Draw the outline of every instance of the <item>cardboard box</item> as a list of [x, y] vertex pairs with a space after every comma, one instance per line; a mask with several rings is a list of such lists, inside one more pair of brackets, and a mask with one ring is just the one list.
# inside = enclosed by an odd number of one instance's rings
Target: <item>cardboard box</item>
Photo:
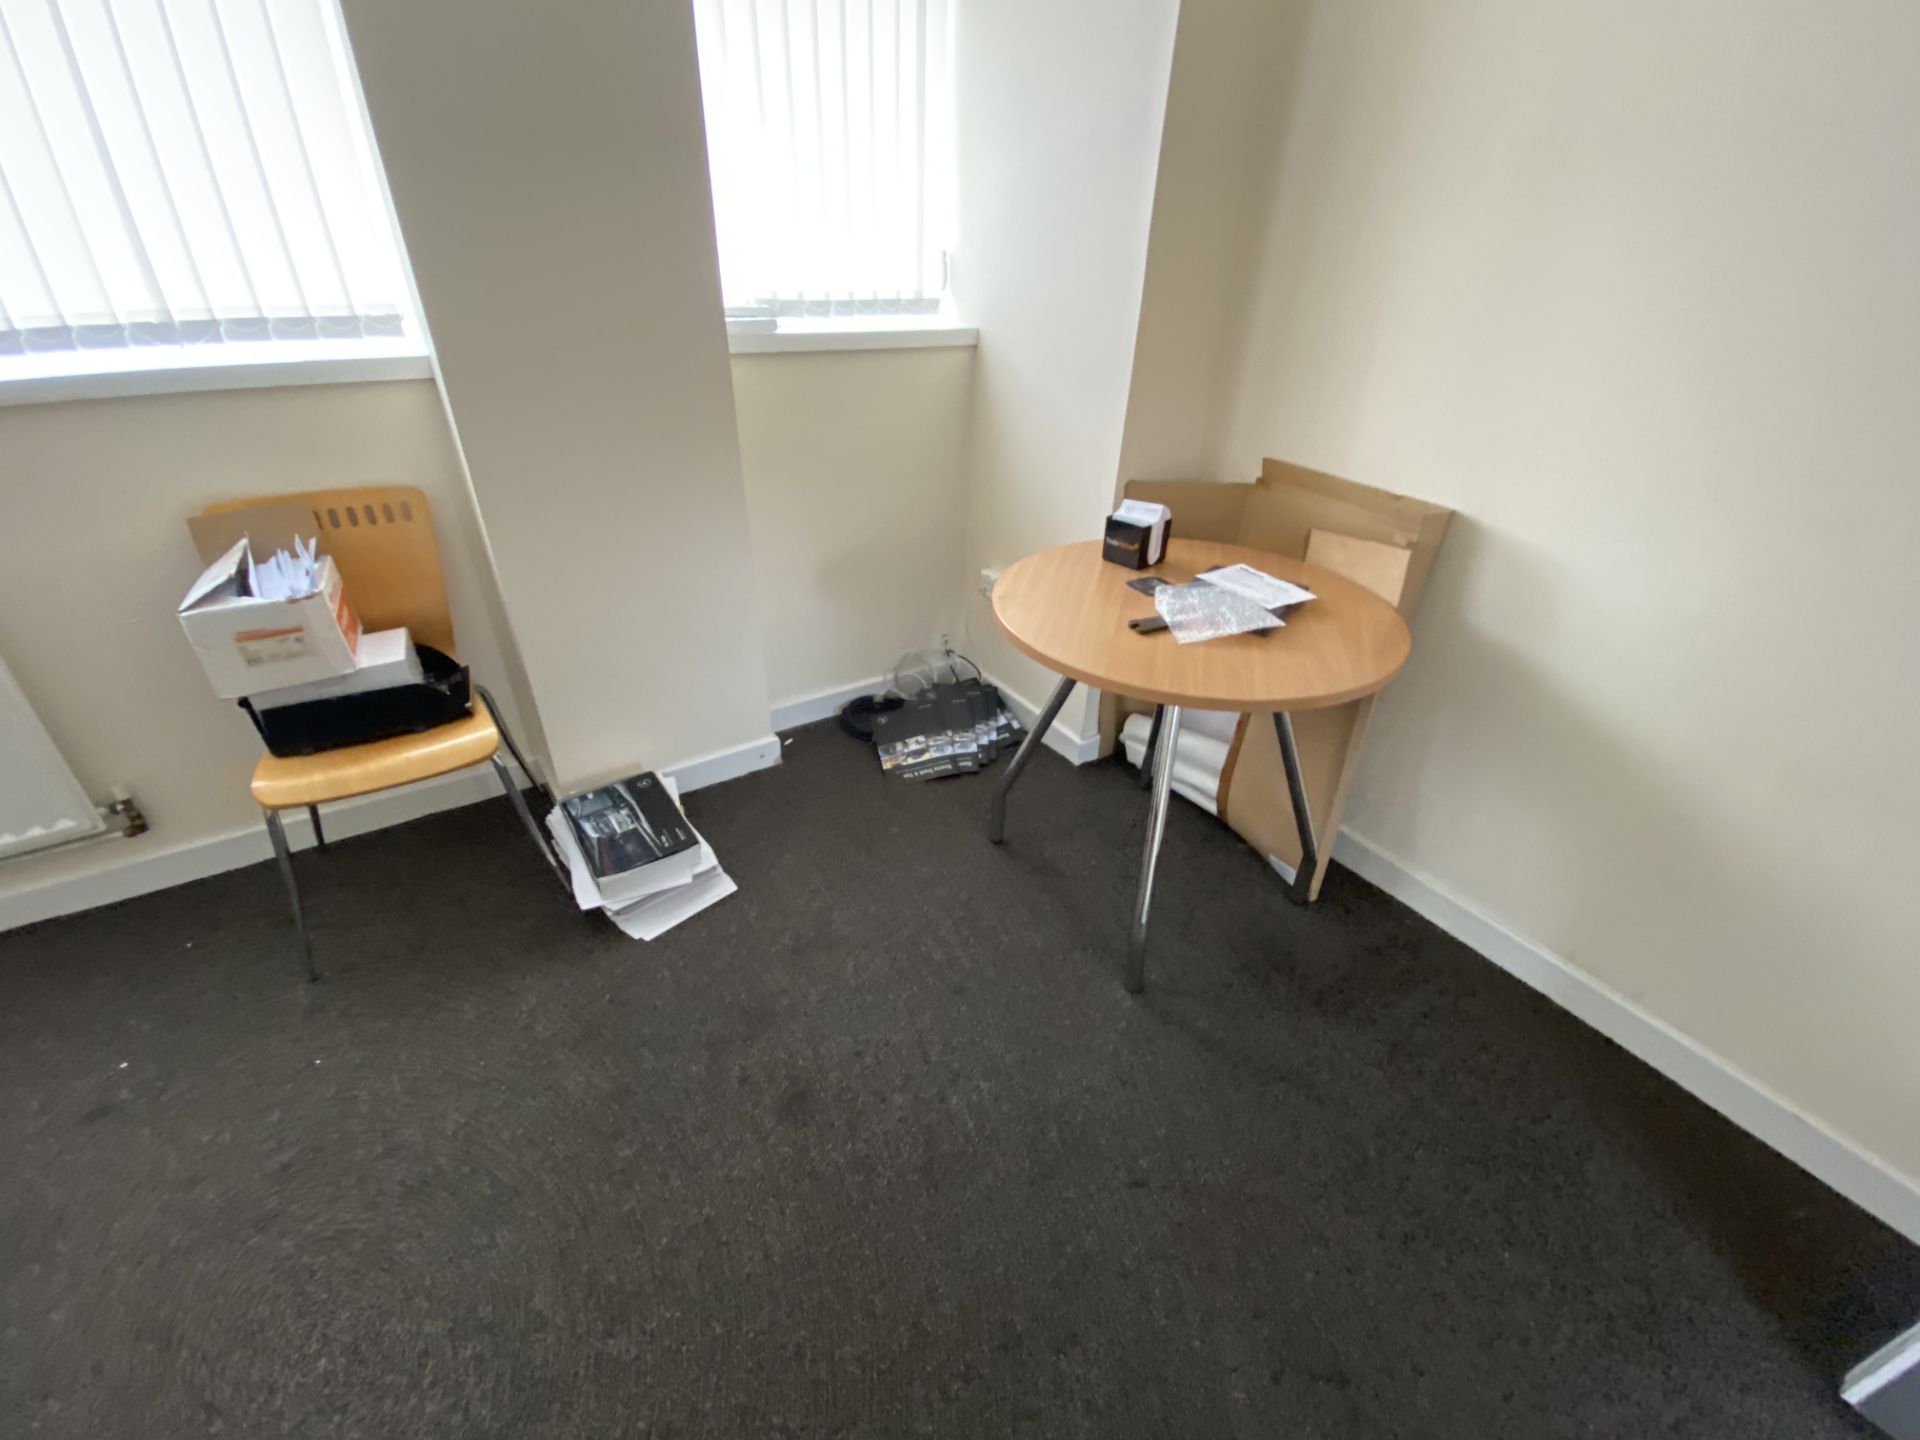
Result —
[[254, 696], [257, 710], [265, 710], [322, 699], [335, 699], [403, 685], [417, 685], [423, 682], [423, 671], [409, 632], [404, 627], [363, 633], [356, 651], [354, 669], [347, 673], [267, 691]]
[[307, 595], [285, 600], [264, 600], [248, 593], [247, 580], [251, 543], [244, 534], [202, 572], [179, 606], [181, 624], [217, 695], [228, 700], [353, 672], [361, 631], [332, 558], [323, 555], [316, 570], [316, 587]]
[[[1269, 458], [1254, 483], [1134, 481], [1124, 486], [1126, 499], [1163, 503], [1177, 515], [1184, 536], [1242, 545], [1305, 560], [1316, 535], [1321, 536], [1321, 564], [1342, 553], [1384, 545], [1407, 553], [1393, 573], [1391, 603], [1411, 621], [1453, 512], [1443, 506]], [[1274, 727], [1265, 715], [1239, 718], [1218, 787], [1217, 814], [1256, 849], [1292, 868], [1302, 857]], [[1294, 715], [1294, 729], [1308, 804], [1315, 823], [1318, 853], [1309, 893], [1317, 895], [1331, 857], [1348, 787], [1375, 697]], [[1102, 699], [1101, 724], [1104, 744], [1111, 746], [1126, 713], [1154, 707], [1128, 697], [1108, 695]]]

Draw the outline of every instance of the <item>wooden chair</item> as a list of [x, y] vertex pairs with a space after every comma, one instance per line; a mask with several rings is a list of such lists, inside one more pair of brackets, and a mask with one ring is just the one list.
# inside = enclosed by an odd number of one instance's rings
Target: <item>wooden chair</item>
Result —
[[[318, 806], [491, 762], [527, 831], [551, 867], [565, 879], [559, 863], [500, 754], [502, 743], [524, 772], [528, 769], [489, 692], [475, 683], [476, 702], [468, 716], [427, 731], [296, 757], [262, 756], [255, 769], [250, 792], [264, 810], [268, 832], [287, 888], [309, 980], [318, 979], [280, 810], [306, 807], [320, 848], [326, 848]], [[408, 486], [369, 486], [224, 501], [206, 508], [206, 515], [267, 503], [308, 505], [315, 512], [322, 550], [332, 555], [365, 632], [405, 626], [416, 641], [455, 655], [451, 617], [427, 502], [422, 490]]]

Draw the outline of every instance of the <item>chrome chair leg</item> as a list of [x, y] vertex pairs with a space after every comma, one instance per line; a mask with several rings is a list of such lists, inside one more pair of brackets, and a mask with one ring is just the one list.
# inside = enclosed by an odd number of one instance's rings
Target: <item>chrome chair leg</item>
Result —
[[318, 805], [307, 805], [307, 810], [316, 841], [317, 848], [323, 851], [327, 849], [327, 843], [321, 821]]
[[563, 882], [570, 886], [570, 880], [553, 851], [551, 842], [542, 832], [531, 812], [524, 795], [497, 751], [490, 759], [495, 771], [523, 825], [549, 865]]
[[1165, 705], [1156, 705], [1139, 768], [1138, 785], [1143, 790], [1150, 786], [1164, 719]]
[[300, 897], [288, 845], [278, 811], [269, 808], [265, 813], [268, 832], [286, 886], [309, 982], [319, 979], [312, 956], [310, 940], [304, 922]]
[[1299, 905], [1307, 905], [1318, 862], [1318, 846], [1304, 786], [1291, 718], [1285, 711], [1275, 711], [1273, 716], [1301, 848], [1301, 858], [1288, 893], [1290, 900]]
[[[534, 819], [522, 792], [497, 754], [490, 759], [523, 824], [550, 867], [564, 886], [571, 890], [571, 880], [553, 842]], [[487, 707], [505, 746], [522, 773], [531, 779], [533, 775], [497, 703], [486, 688], [476, 684], [473, 688]]]
[[1162, 762], [1155, 766], [1146, 840], [1130, 937], [1124, 984], [1129, 993], [1139, 994], [1144, 990], [1144, 965], [1149, 911], [1159, 852], [1163, 838], [1170, 796], [1173, 767], [1169, 758], [1175, 753], [1182, 716], [1181, 706], [1163, 705]]
[[1054, 721], [1076, 684], [1076, 680], [1067, 677], [1056, 689], [995, 787], [991, 800], [988, 833], [989, 842], [999, 845], [1004, 839], [1006, 797], [1012, 785], [1024, 769], [1045, 733]]

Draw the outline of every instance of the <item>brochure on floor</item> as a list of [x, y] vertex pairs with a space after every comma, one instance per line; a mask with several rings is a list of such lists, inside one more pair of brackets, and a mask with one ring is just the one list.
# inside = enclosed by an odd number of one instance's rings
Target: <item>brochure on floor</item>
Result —
[[679, 810], [677, 783], [649, 772], [569, 799], [549, 812], [546, 824], [567, 866], [574, 897], [580, 909], [601, 909], [624, 933], [648, 941], [737, 890], [712, 849]]
[[995, 687], [975, 677], [937, 682], [896, 709], [874, 717], [874, 741], [883, 772], [911, 781], [977, 772], [1003, 752], [1014, 749], [1023, 733]]

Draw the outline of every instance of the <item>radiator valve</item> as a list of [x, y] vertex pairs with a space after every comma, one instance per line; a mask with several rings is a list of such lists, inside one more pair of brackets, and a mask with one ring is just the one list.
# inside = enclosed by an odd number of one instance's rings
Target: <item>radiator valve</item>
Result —
[[107, 814], [115, 820], [122, 835], [129, 838], [146, 833], [149, 827], [146, 818], [128, 788], [124, 786], [114, 786], [111, 792], [112, 802], [107, 808]]

